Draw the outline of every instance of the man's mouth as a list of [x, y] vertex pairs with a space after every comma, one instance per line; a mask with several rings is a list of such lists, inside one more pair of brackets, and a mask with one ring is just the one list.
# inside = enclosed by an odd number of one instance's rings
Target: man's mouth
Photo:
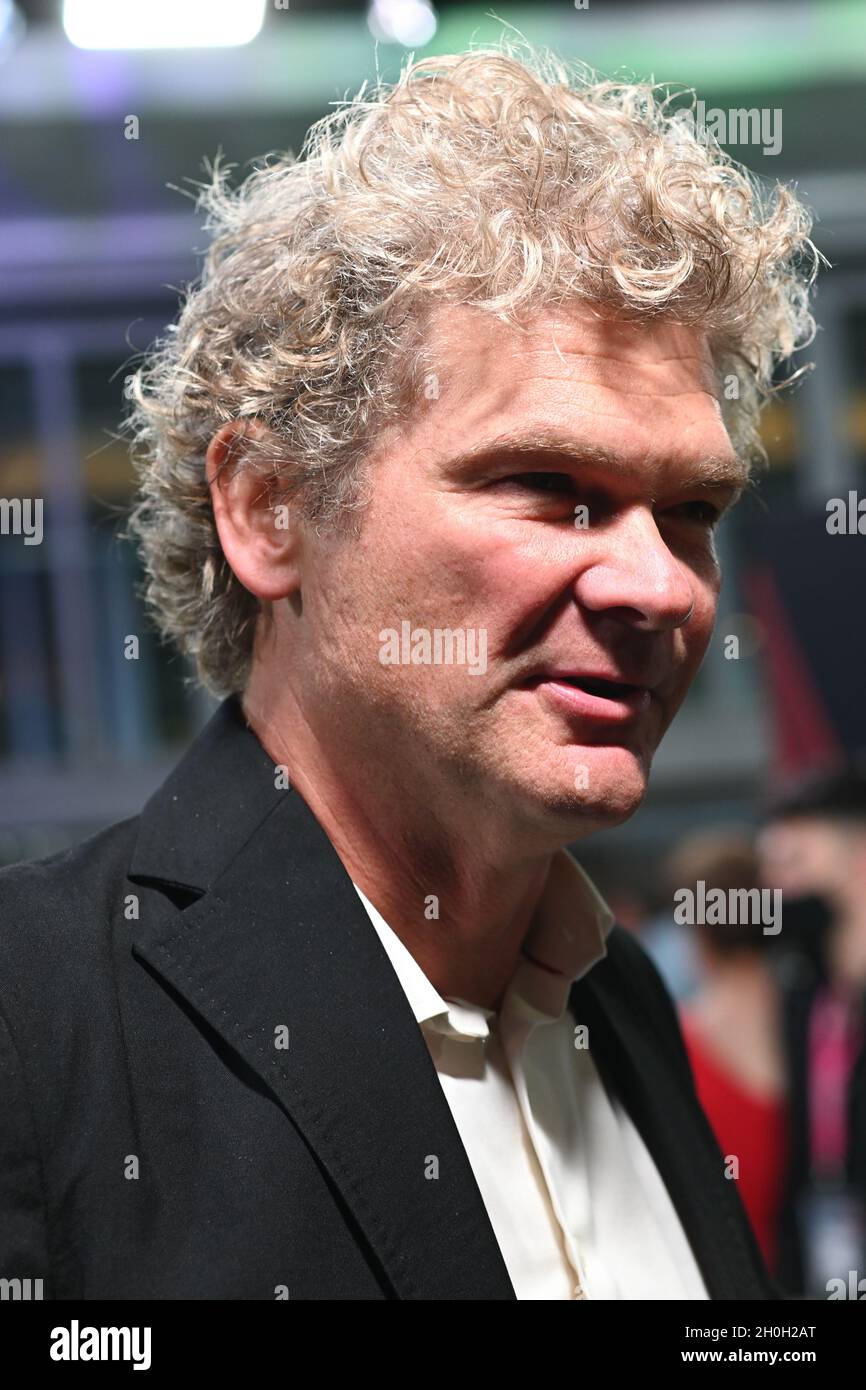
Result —
[[626, 694], [639, 690], [641, 687], [628, 683], [605, 678], [591, 677], [582, 677], [570, 675], [561, 675], [547, 678], [554, 680], [561, 681], [594, 695], [598, 695], [610, 699], [622, 698]]
[[608, 677], [562, 672], [540, 672], [524, 683], [524, 687], [543, 692], [546, 698], [555, 702], [559, 708], [574, 715], [610, 722], [632, 719], [647, 709], [652, 698], [649, 687]]

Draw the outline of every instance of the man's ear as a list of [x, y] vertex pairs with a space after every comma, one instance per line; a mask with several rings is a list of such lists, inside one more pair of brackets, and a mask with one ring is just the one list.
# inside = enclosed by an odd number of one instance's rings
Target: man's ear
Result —
[[205, 466], [217, 530], [226, 561], [242, 585], [262, 600], [273, 601], [290, 596], [300, 588], [299, 558], [301, 535], [300, 519], [296, 507], [286, 499], [273, 466], [278, 459], [276, 438], [259, 421], [237, 420], [225, 424], [213, 437], [207, 451]]

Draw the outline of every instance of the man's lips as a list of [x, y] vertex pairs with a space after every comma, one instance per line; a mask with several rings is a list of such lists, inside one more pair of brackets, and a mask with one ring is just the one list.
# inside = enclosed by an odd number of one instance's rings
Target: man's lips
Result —
[[574, 715], [614, 723], [631, 719], [647, 710], [651, 701], [651, 689], [647, 685], [625, 681], [609, 673], [604, 674], [554, 670], [538, 672], [521, 682], [524, 688], [537, 690], [563, 710]]

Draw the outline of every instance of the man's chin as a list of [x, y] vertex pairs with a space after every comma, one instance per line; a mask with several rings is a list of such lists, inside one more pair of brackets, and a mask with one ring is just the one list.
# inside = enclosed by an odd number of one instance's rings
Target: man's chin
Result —
[[647, 791], [650, 760], [632, 750], [622, 747], [592, 747], [573, 749], [569, 778], [564, 783], [560, 772], [551, 783], [546, 801], [546, 810], [563, 821], [564, 826], [574, 838], [606, 828], [612, 828], [624, 822], [640, 808]]

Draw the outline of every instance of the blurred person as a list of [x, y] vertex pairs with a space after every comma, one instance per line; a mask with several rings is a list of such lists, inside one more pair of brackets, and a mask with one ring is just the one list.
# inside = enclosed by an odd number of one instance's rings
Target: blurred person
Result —
[[679, 882], [679, 869], [673, 861], [678, 851], [677, 847], [662, 859], [661, 867], [656, 876], [656, 891], [653, 910], [649, 912], [640, 929], [640, 940], [665, 982], [667, 988], [678, 1004], [684, 1004], [694, 995], [699, 983], [699, 965], [694, 935], [690, 929], [674, 920], [670, 886]]
[[628, 819], [643, 801], [654, 751], [685, 697], [710, 642], [721, 579], [713, 529], [747, 482], [776, 365], [813, 333], [807, 290], [816, 263], [804, 207], [782, 186], [771, 196], [648, 87], [609, 84], [545, 58], [487, 50], [422, 60], [319, 123], [300, 157], [273, 157], [232, 192], [219, 169], [203, 195], [213, 239], [200, 283], [186, 296], [178, 322], [128, 384], [141, 497], [131, 520], [147, 569], [149, 610], [224, 703], [144, 812], [62, 855], [0, 873], [0, 1272], [42, 1279], [51, 1298], [435, 1299], [772, 1298], [776, 1292], [696, 1095], [672, 1000], [640, 944], [620, 927], [566, 845]]
[[679, 1003], [685, 1003], [694, 995], [699, 983], [699, 968], [693, 940], [688, 933], [672, 921], [667, 908], [651, 915], [643, 924], [640, 931], [640, 940], [662, 977], [673, 998]]
[[[778, 938], [753, 921], [701, 922], [687, 929], [694, 934], [699, 984], [680, 1017], [699, 1096], [726, 1160], [735, 1160], [731, 1170], [770, 1271], [775, 1272], [777, 1260], [777, 1231], [787, 1160], [787, 1084], [781, 1014], [781, 988], [770, 959]], [[671, 858], [667, 871], [672, 889], [704, 883], [707, 890], [755, 892], [759, 887], [757, 856], [749, 837], [720, 827], [685, 839]]]
[[809, 773], [772, 800], [758, 842], [762, 881], [782, 890], [784, 899], [783, 943], [788, 957], [784, 1011], [790, 1098], [789, 1164], [781, 1223], [779, 1281], [788, 1291], [825, 1297], [830, 1279], [847, 1281], [851, 1269], [866, 1277], [866, 916], [866, 776], [861, 763]]

